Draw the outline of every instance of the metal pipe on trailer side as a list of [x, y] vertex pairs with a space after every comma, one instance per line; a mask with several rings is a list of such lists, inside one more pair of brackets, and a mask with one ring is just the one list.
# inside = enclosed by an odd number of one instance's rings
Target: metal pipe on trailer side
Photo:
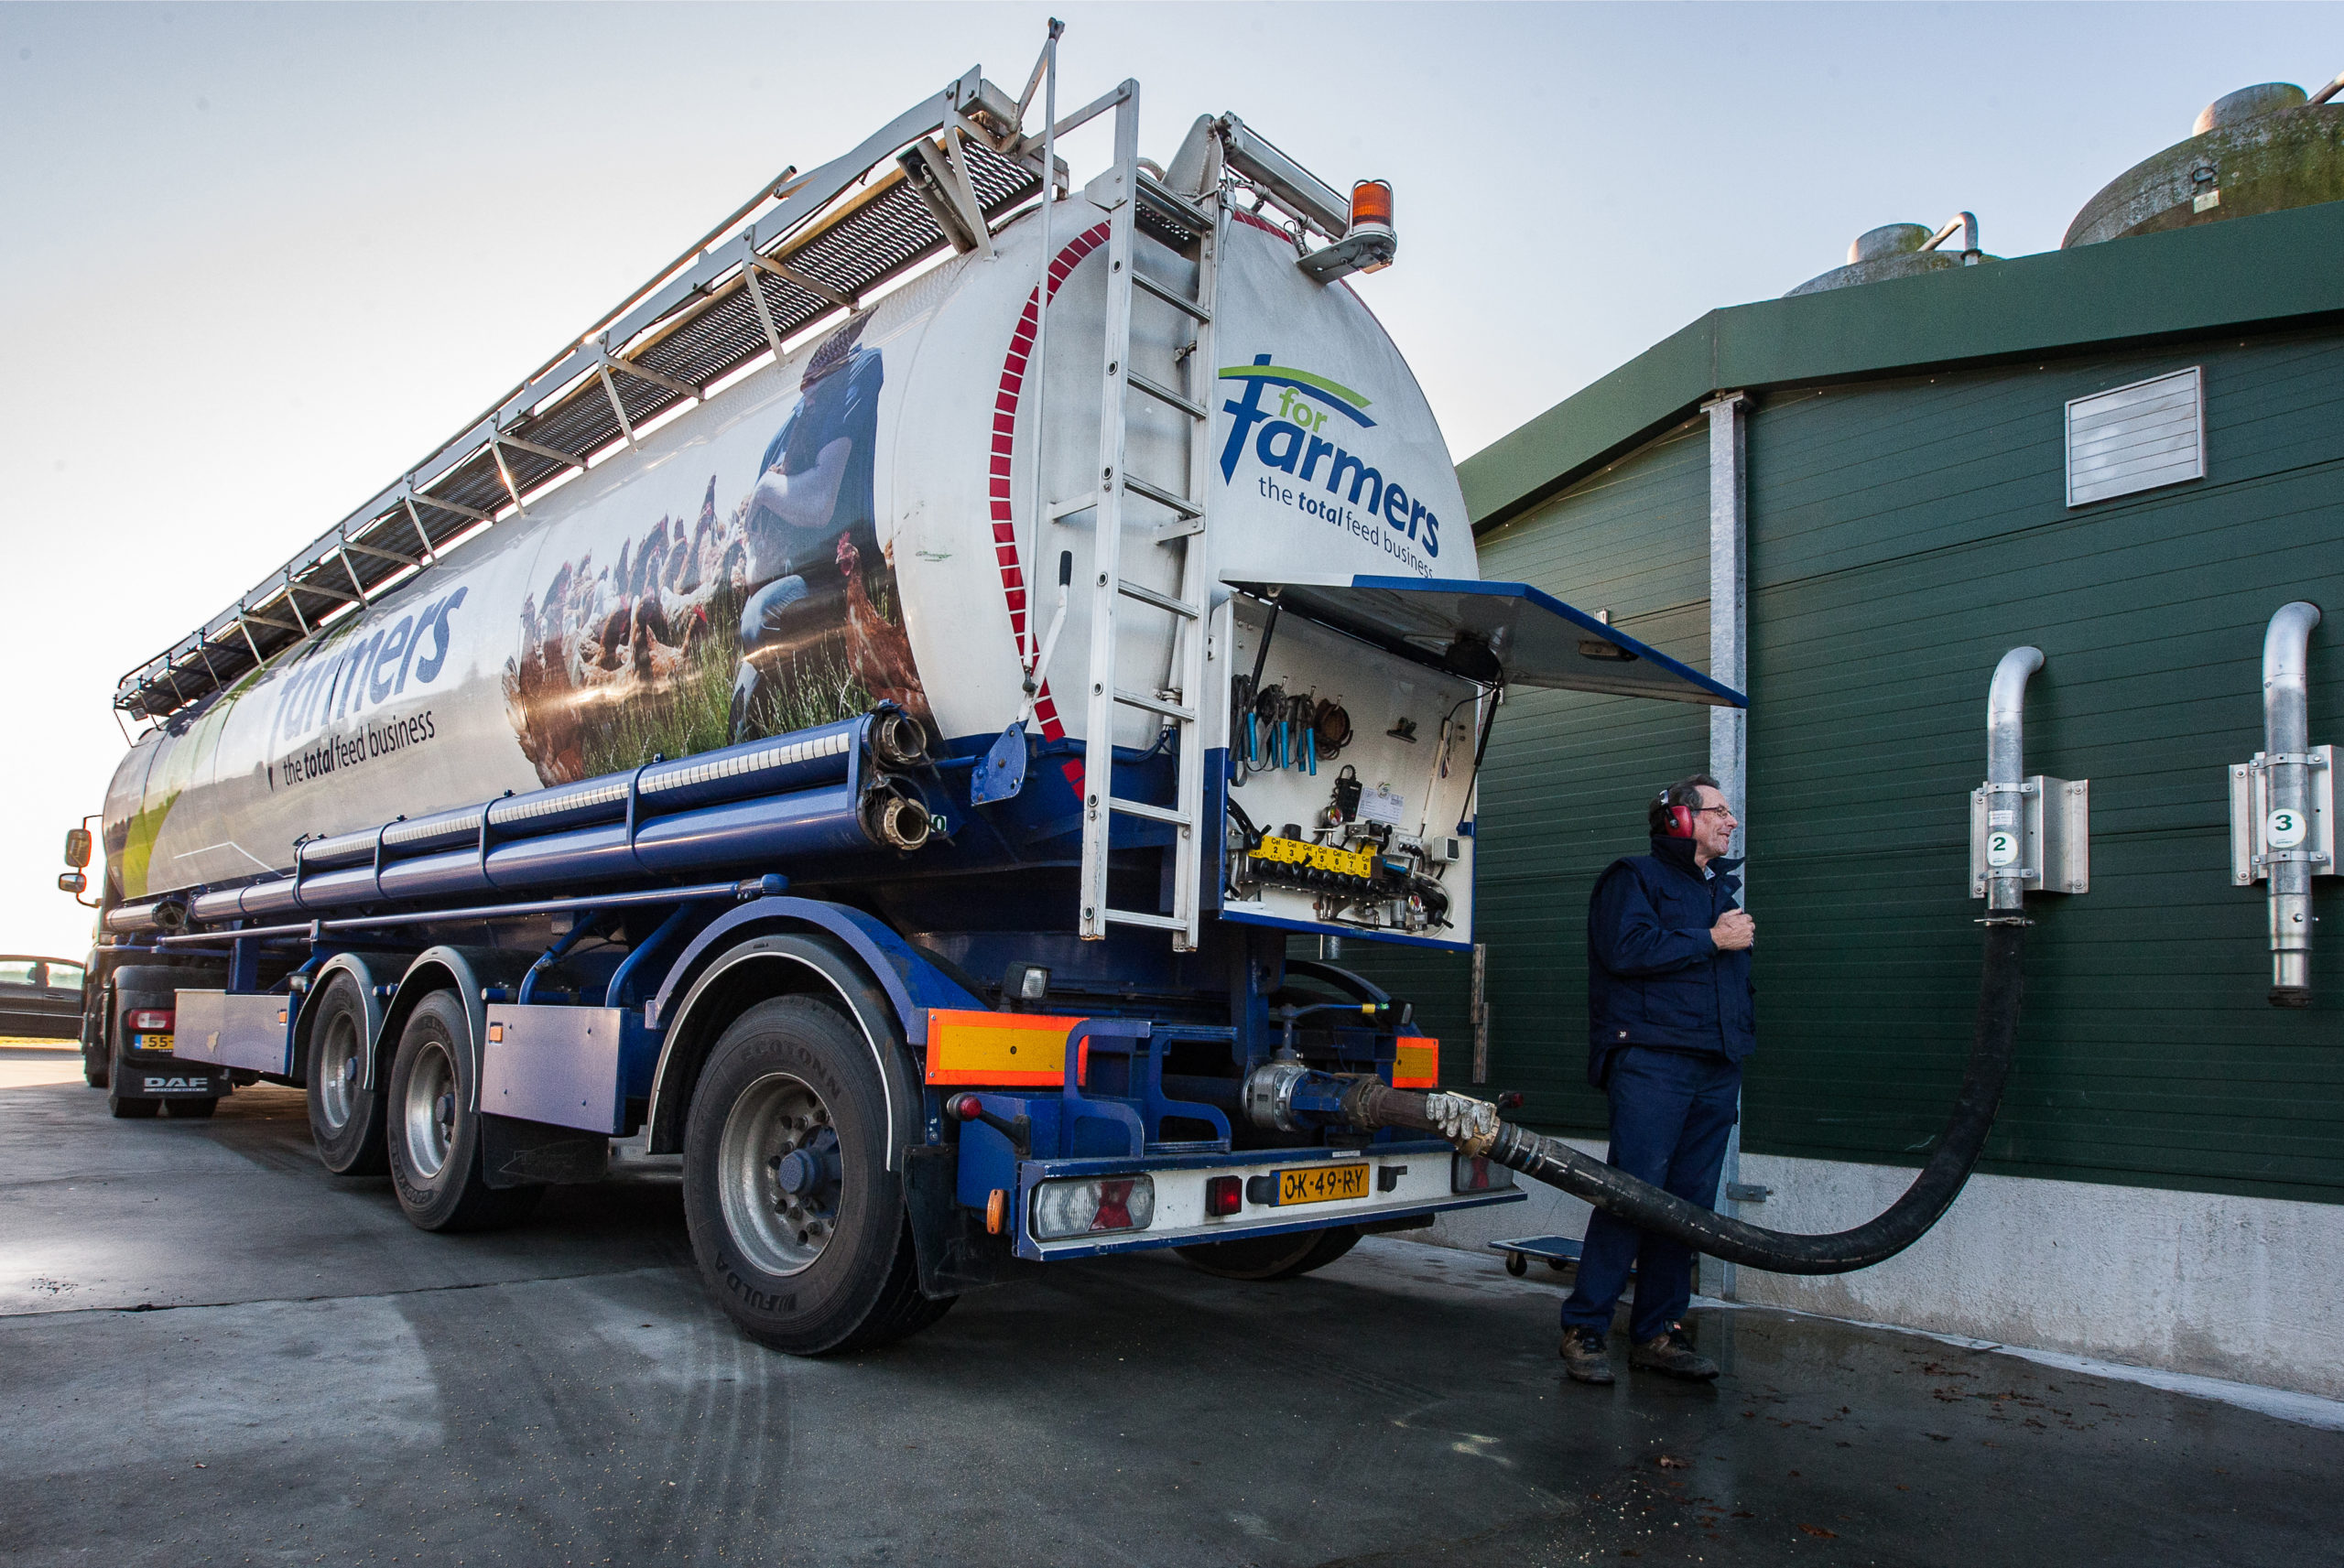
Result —
[[[382, 903], [635, 881], [804, 856], [919, 848], [928, 837], [929, 808], [895, 773], [930, 765], [919, 724], [890, 705], [856, 718], [711, 752], [305, 842], [297, 847], [294, 874], [197, 894], [188, 903], [190, 920], [203, 925]], [[126, 935], [167, 925], [163, 901], [110, 910], [104, 917], [108, 931]]]
[[313, 939], [327, 934], [464, 922], [520, 918], [542, 914], [616, 909], [777, 896], [787, 891], [788, 878], [772, 873], [738, 881], [515, 903], [232, 929], [155, 939], [157, 950], [194, 949], [244, 940], [302, 937]]

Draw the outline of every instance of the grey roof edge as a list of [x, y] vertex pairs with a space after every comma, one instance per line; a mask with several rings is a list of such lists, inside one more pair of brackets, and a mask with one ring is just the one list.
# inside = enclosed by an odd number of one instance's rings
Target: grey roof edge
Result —
[[1714, 309], [1466, 460], [1458, 470], [1475, 533], [1501, 524], [1687, 416], [1717, 393], [1864, 379], [1936, 367], [2344, 314], [2344, 200], [2191, 227], [1910, 278]]

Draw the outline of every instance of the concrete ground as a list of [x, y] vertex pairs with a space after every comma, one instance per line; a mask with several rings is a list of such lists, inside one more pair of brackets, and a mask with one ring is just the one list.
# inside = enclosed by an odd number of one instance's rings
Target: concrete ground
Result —
[[927, 1334], [887, 1351], [823, 1362], [780, 1357], [742, 1339], [702, 1295], [689, 1261], [673, 1170], [638, 1161], [602, 1187], [557, 1191], [528, 1227], [497, 1237], [437, 1238], [408, 1227], [383, 1182], [337, 1182], [313, 1162], [299, 1095], [269, 1087], [238, 1093], [212, 1121], [118, 1122], [76, 1081], [0, 1088], [0, 1559], [12, 1564], [266, 1563], [1391, 1563], [1651, 1562], [1941, 1563], [2334, 1561], [2344, 1435], [2165, 1391], [1910, 1336], [1758, 1309], [1698, 1312], [1699, 1342], [1727, 1370], [1709, 1388], [1633, 1377], [1599, 1391], [1562, 1380], [1554, 1357], [1559, 1274], [1510, 1280], [1494, 1260], [1375, 1238], [1319, 1275], [1272, 1286], [1213, 1281], [1166, 1257], [1064, 1266], [969, 1299]]

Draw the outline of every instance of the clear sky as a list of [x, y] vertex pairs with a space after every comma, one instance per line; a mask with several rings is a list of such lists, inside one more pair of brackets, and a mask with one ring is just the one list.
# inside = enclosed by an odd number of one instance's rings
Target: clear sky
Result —
[[[125, 743], [109, 709], [115, 678], [222, 607], [456, 430], [777, 170], [830, 157], [974, 63], [1015, 90], [1051, 12], [1036, 5], [0, 5], [0, 521], [13, 638], [0, 746], [0, 950], [81, 952], [89, 916], [52, 889], [63, 829], [96, 809]], [[1975, 210], [1992, 254], [2053, 249], [2078, 207], [2126, 167], [2184, 137], [2205, 102], [2254, 81], [2322, 82], [2344, 68], [2344, 8], [2334, 5], [1063, 5], [1062, 103], [1080, 103], [1127, 75], [1143, 82], [1144, 152], [1166, 159], [1197, 114], [1233, 110], [1339, 186], [1372, 174], [1395, 182], [1401, 260], [1359, 286], [1414, 364], [1460, 459], [1715, 306], [1774, 296], [1838, 263], [1859, 231]]]

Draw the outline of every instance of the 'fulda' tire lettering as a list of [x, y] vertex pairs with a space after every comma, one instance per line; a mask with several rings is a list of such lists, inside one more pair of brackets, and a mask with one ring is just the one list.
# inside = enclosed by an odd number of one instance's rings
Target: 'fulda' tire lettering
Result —
[[[683, 1188], [688, 1228], [711, 1293], [744, 1333], [776, 1349], [807, 1357], [862, 1349], [902, 1337], [935, 1321], [950, 1304], [920, 1295], [901, 1176], [888, 1168], [890, 1129], [881, 1071], [860, 1028], [839, 1010], [811, 997], [786, 996], [758, 1003], [738, 1017], [715, 1044], [697, 1084], [686, 1121]], [[801, 1113], [785, 1131], [792, 1144], [833, 1163], [835, 1187], [821, 1187], [829, 1228], [817, 1244], [776, 1250], [789, 1244], [788, 1227], [764, 1236], [735, 1234], [748, 1194], [764, 1193], [755, 1173], [776, 1165], [754, 1141], [743, 1141], [757, 1106], [780, 1092], [793, 1110], [815, 1109], [806, 1090], [819, 1098], [820, 1120]], [[773, 1266], [755, 1260], [760, 1251], [776, 1253]]]
[[320, 1161], [337, 1175], [378, 1176], [387, 1172], [385, 1092], [381, 1081], [367, 1088], [367, 1058], [375, 1046], [368, 1027], [368, 1011], [358, 981], [347, 972], [336, 971], [310, 1004], [315, 1011], [309, 1029], [305, 1088], [309, 1126]]
[[454, 992], [440, 989], [425, 998], [408, 1016], [395, 1058], [385, 1099], [388, 1163], [396, 1196], [411, 1223], [429, 1231], [481, 1231], [508, 1226], [526, 1218], [544, 1195], [543, 1185], [490, 1188], [483, 1164], [480, 1116], [472, 1107], [474, 1088], [470, 1054], [464, 1047], [470, 1024]]

